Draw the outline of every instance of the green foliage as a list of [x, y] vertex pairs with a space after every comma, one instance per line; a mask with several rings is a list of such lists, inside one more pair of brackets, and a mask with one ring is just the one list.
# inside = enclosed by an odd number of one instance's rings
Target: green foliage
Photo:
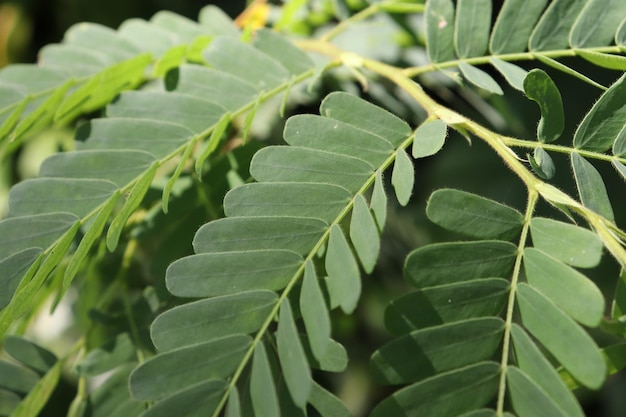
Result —
[[[395, 386], [368, 406], [372, 416], [584, 416], [575, 388], [601, 389], [607, 376], [623, 369], [626, 299], [626, 243], [619, 189], [604, 167], [609, 162], [626, 179], [626, 76], [613, 73], [611, 87], [597, 69], [626, 70], [626, 8], [622, 0], [506, 0], [500, 8], [486, 0], [326, 2], [322, 13], [296, 0], [274, 10], [280, 16], [259, 30], [254, 19], [244, 19], [241, 30], [215, 6], [202, 9], [197, 22], [163, 11], [148, 21], [131, 18], [116, 31], [90, 23], [71, 27], [61, 44], [43, 47], [38, 65], [12, 65], [0, 71], [0, 157], [10, 160], [36, 133], [51, 127], [75, 126], [73, 149], [56, 152], [42, 163], [38, 177], [11, 186], [8, 215], [0, 223], [0, 333], [8, 358], [0, 361], [0, 415], [35, 416], [45, 407], [70, 357], [78, 388], [68, 416], [348, 416], [353, 411], [332, 374], [346, 371], [352, 347], [339, 326], [354, 312], [357, 321], [377, 314], [391, 336], [369, 351], [371, 384]], [[446, 184], [428, 195], [428, 164], [453, 152], [459, 134], [502, 161], [521, 182], [510, 183], [504, 196], [484, 185], [479, 193]], [[80, 288], [76, 306], [81, 337], [62, 359], [20, 336], [49, 297], [56, 305]], [[401, 293], [383, 294], [388, 307], [362, 313], [373, 284], [361, 274], [394, 279], [384, 267], [392, 245], [415, 230], [397, 219], [404, 206], [412, 218], [420, 209], [438, 230], [405, 252]], [[381, 48], [359, 47], [360, 27], [370, 21], [401, 28], [402, 40], [378, 33], [387, 43]], [[572, 120], [563, 74], [597, 93], [580, 104], [588, 111], [582, 120]], [[520, 93], [539, 106], [538, 122], [512, 118]], [[604, 249], [612, 256], [611, 281], [596, 282]], [[305, 25], [308, 37], [294, 41], [293, 32]], [[90, 390], [88, 382], [107, 373], [102, 384]], [[247, 12], [263, 16], [263, 5], [255, 4]], [[296, 26], [298, 8], [309, 17]], [[526, 201], [525, 208], [500, 200]], [[578, 200], [561, 190], [578, 190]], [[472, 180], [475, 169], [459, 174]], [[458, 106], [457, 93], [470, 104]], [[281, 125], [283, 112], [295, 113]], [[458, 153], [452, 164], [464, 166]]]

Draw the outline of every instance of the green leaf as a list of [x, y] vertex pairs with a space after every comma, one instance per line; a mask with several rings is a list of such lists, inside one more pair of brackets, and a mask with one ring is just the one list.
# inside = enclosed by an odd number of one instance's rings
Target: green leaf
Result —
[[153, 322], [151, 326], [151, 338], [156, 348], [160, 351], [167, 351], [180, 347], [211, 340], [239, 333], [250, 334], [261, 328], [278, 299], [277, 295], [271, 291], [259, 290], [210, 298], [184, 304], [173, 308], [159, 315]]
[[283, 36], [272, 30], [262, 28], [256, 32], [252, 43], [254, 47], [268, 55], [279, 62], [293, 75], [299, 75], [314, 68], [314, 64], [309, 56], [300, 49], [296, 47], [288, 40]]
[[626, 58], [621, 56], [604, 53], [597, 52], [593, 51], [577, 50], [576, 54], [580, 56], [586, 60], [598, 66], [614, 70], [618, 70], [622, 71], [626, 70]]
[[208, 141], [196, 159], [195, 166], [195, 170], [199, 178], [202, 178], [202, 172], [205, 161], [210, 156], [216, 151], [226, 130], [230, 124], [232, 117], [230, 113], [226, 112], [221, 117], [215, 126]]
[[283, 250], [256, 250], [258, 251], [212, 253], [197, 254], [179, 259], [169, 266], [166, 273], [166, 284], [169, 291], [173, 294], [180, 297], [203, 297], [233, 294], [244, 291], [261, 289], [272, 290], [282, 289], [292, 278], [302, 263], [302, 257], [294, 252]]
[[331, 227], [327, 253], [325, 260], [325, 264], [328, 277], [327, 283], [331, 301], [331, 308], [338, 306], [347, 314], [352, 313], [356, 307], [361, 291], [361, 284], [359, 268], [352, 252], [344, 235], [339, 226], [335, 224]]
[[270, 146], [259, 150], [253, 157], [250, 168], [250, 173], [258, 182], [305, 182], [326, 183], [340, 186], [352, 192], [358, 191], [373, 173], [374, 169], [369, 163], [357, 158], [315, 149], [311, 149], [295, 146]]
[[455, 20], [454, 45], [459, 58], [466, 58], [470, 57], [481, 56], [487, 51], [489, 40], [489, 33], [491, 25], [492, 3], [490, 0], [459, 0], [457, 6]]
[[310, 404], [317, 410], [321, 417], [352, 417], [352, 415], [341, 400], [315, 382], [313, 382], [309, 400]]
[[355, 197], [350, 227], [350, 238], [363, 268], [367, 273], [371, 273], [375, 267], [380, 249], [380, 241], [379, 232], [375, 221], [364, 197], [360, 194]]
[[614, 160], [612, 162], [613, 165], [625, 181], [626, 179], [626, 165], [625, 165], [618, 161]]
[[534, 172], [540, 177], [547, 180], [551, 179], [555, 176], [556, 168], [552, 159], [546, 151], [539, 147], [536, 147], [534, 151], [532, 156], [527, 154], [529, 162]]
[[587, 0], [556, 0], [551, 2], [532, 32], [529, 42], [529, 51], [543, 51], [565, 49], [569, 46], [569, 36], [570, 30], [581, 11]]
[[590, 0], [585, 6], [577, 19], [570, 33], [569, 41], [572, 48], [585, 48], [609, 45], [613, 40], [616, 32], [621, 22], [626, 14], [626, 3], [620, 0]]
[[162, 55], [156, 62], [154, 65], [152, 73], [155, 77], [162, 78], [169, 71], [174, 68], [178, 67], [186, 61], [188, 50], [188, 45], [178, 45], [169, 49], [165, 52]]
[[123, 187], [149, 168], [156, 158], [148, 152], [128, 150], [91, 150], [57, 153], [45, 159], [40, 169], [40, 177], [83, 178], [95, 178], [112, 182], [119, 187]]
[[331, 324], [328, 310], [321, 290], [319, 284], [318, 279], [313, 262], [309, 258], [305, 264], [304, 274], [302, 288], [300, 294], [300, 309], [307, 333], [310, 346], [313, 354], [316, 359], [320, 361], [322, 360], [328, 348], [330, 342], [331, 328]]
[[0, 310], [9, 304], [14, 294], [25, 274], [42, 253], [41, 249], [37, 248], [31, 248], [18, 252], [3, 259], [0, 263]]
[[[276, 87], [289, 78], [290, 74], [284, 66], [273, 58], [248, 44], [243, 43], [240, 41], [231, 37], [218, 37], [211, 42], [207, 49], [204, 50], [203, 55], [204, 59], [214, 68], [229, 74], [233, 75], [254, 85], [258, 91], [268, 91]], [[246, 65], [241, 65], [241, 62], [246, 62]]]
[[26, 394], [35, 387], [39, 380], [39, 376], [36, 372], [12, 362], [9, 362], [5, 360], [0, 360], [0, 374], [4, 376], [0, 381], [0, 387], [19, 394]]
[[541, 116], [537, 130], [537, 137], [540, 142], [551, 142], [557, 139], [561, 134], [564, 128], [565, 120], [563, 106], [560, 92], [548, 74], [539, 69], [532, 69], [526, 76], [524, 80], [524, 91], [528, 98], [536, 102], [540, 106]]
[[345, 348], [339, 343], [331, 339], [328, 342], [323, 357], [317, 359], [314, 355], [311, 349], [311, 344], [305, 334], [299, 334], [303, 342], [302, 345], [305, 351], [309, 363], [312, 369], [316, 369], [329, 372], [341, 372], [345, 371], [348, 365], [348, 356]]
[[620, 46], [622, 46], [626, 45], [626, 20], [623, 20], [615, 34], [615, 43]]
[[[511, 329], [511, 333], [515, 350], [515, 358], [519, 367], [536, 387], [549, 399], [568, 417], [585, 417], [574, 395], [567, 387], [552, 365], [522, 328], [514, 323]], [[519, 401], [524, 401], [522, 396]], [[514, 397], [514, 406], [515, 404], [515, 394]], [[513, 368], [509, 367], [509, 371]]]
[[392, 173], [392, 185], [394, 188], [398, 202], [403, 206], [406, 206], [410, 200], [414, 185], [415, 177], [413, 162], [404, 149], [400, 148], [397, 152], [397, 155]]
[[85, 260], [91, 248], [97, 239], [101, 237], [104, 227], [118, 200], [120, 195], [119, 191], [116, 191], [101, 208], [95, 219], [91, 224], [81, 240], [66, 269], [64, 275], [62, 287], [64, 291], [68, 289], [73, 279], [79, 271]]
[[240, 404], [238, 391], [236, 386], [234, 386], [231, 391], [228, 400], [225, 410], [225, 417], [241, 417], [241, 408]]
[[619, 276], [617, 285], [613, 299], [613, 303], [611, 307], [611, 317], [616, 320], [619, 320], [622, 316], [626, 315], [626, 272], [623, 268]]
[[53, 353], [42, 347], [24, 338], [15, 336], [7, 336], [4, 340], [3, 348], [12, 357], [28, 367], [40, 373], [46, 373], [54, 366], [57, 361], [56, 357]]
[[58, 238], [70, 229], [77, 219], [74, 215], [67, 213], [50, 213], [45, 214], [30, 216], [8, 218], [0, 221], [0, 233], [3, 237], [0, 241], [0, 259], [4, 259], [23, 250], [31, 248], [47, 248]]
[[[527, 284], [521, 283], [518, 286], [517, 296], [523, 324], [533, 336], [537, 338], [550, 353], [582, 384], [592, 389], [596, 389], [600, 387], [604, 380], [606, 372], [606, 366], [597, 346], [590, 336], [570, 318], [549, 300]], [[571, 348], [576, 345], [576, 349]]]
[[573, 225], [546, 218], [533, 218], [530, 223], [530, 231], [534, 247], [569, 265], [580, 268], [591, 268], [597, 266], [601, 259], [603, 247], [602, 243], [598, 236], [592, 231]]
[[505, 323], [501, 319], [491, 317], [466, 320], [451, 324], [446, 324], [415, 331], [392, 341], [376, 351], [372, 356], [370, 362], [374, 378], [385, 384], [403, 384], [422, 380], [436, 375], [443, 372], [459, 368], [491, 358], [500, 344]]
[[154, 120], [175, 123], [183, 126], [197, 134], [201, 133], [211, 126], [216, 124], [227, 110], [222, 106], [211, 101], [175, 92], [147, 91], [133, 91], [123, 93], [115, 102], [107, 107], [107, 117], [119, 117], [149, 119]]
[[191, 387], [208, 379], [215, 378], [227, 378], [237, 367], [243, 358], [251, 343], [251, 337], [244, 335], [234, 335], [199, 344], [188, 346], [160, 354], [144, 362], [131, 373], [129, 382], [132, 395], [139, 400], [157, 400]]
[[307, 402], [312, 385], [311, 373], [294, 321], [290, 305], [288, 299], [284, 299], [281, 305], [277, 333], [277, 341], [278, 355], [286, 384], [294, 403], [300, 408], [304, 408]]
[[370, 202], [370, 208], [374, 215], [376, 222], [378, 226], [378, 230], [382, 232], [384, 225], [386, 221], [387, 213], [387, 198], [386, 193], [384, 187], [382, 176], [382, 171], [377, 171], [372, 194]]
[[326, 223], [317, 219], [301, 217], [262, 217], [239, 217], [223, 218], [207, 223], [200, 228], [194, 237], [193, 246], [196, 253], [259, 250], [273, 250], [280, 249], [293, 251], [301, 255], [307, 254], [321, 238], [328, 227]]
[[435, 119], [437, 120], [428, 121], [420, 125], [415, 132], [413, 145], [412, 148], [412, 154], [413, 158], [421, 158], [433, 155], [440, 151], [444, 144], [447, 133], [447, 126], [441, 119]]
[[501, 95], [504, 93], [498, 84], [489, 74], [482, 70], [465, 62], [461, 62], [458, 66], [461, 72], [467, 81], [491, 93]]
[[127, 151], [132, 145], [132, 149], [148, 152], [156, 158], [163, 158], [180, 146], [185, 144], [193, 136], [192, 132], [182, 126], [170, 123], [151, 120], [119, 118], [111, 119], [107, 118], [93, 120], [79, 127], [76, 132], [77, 148], [81, 150], [118, 150]]
[[564, 73], [579, 79], [580, 80], [602, 90], [607, 90], [607, 88], [601, 84], [588, 77], [583, 74], [556, 60], [541, 54], [537, 54], [536, 59], [541, 62]]
[[258, 95], [258, 91], [252, 83], [227, 72], [211, 70], [201, 66], [187, 64], [182, 66], [175, 72], [170, 72], [169, 77], [165, 78], [166, 89], [169, 91], [174, 91], [203, 99], [214, 97], [220, 97], [219, 104], [232, 113], [239, 110], [245, 106], [255, 102], [255, 99]]
[[[291, 117], [286, 123], [284, 133], [284, 139], [289, 145], [298, 146], [345, 155], [351, 157], [357, 157], [373, 166], [380, 166], [395, 150], [394, 145], [384, 138], [364, 129], [358, 125], [354, 125], [326, 117], [305, 114]], [[334, 108], [329, 110], [322, 107], [322, 111], [333, 114]], [[365, 117], [362, 113], [359, 117]]]
[[18, 406], [21, 401], [21, 397], [14, 393], [0, 388], [0, 415], [9, 416]]
[[626, 125], [625, 125], [620, 132], [617, 137], [613, 145], [613, 149], [612, 150], [614, 155], [619, 157], [623, 157], [626, 156]]
[[528, 72], [522, 68], [514, 64], [491, 57], [489, 61], [500, 73], [512, 87], [520, 91], [524, 92], [524, 86], [523, 84]]
[[230, 217], [249, 216], [262, 216], [271, 213], [275, 216], [290, 216], [316, 218], [328, 223], [332, 222], [346, 206], [351, 199], [351, 195], [345, 188], [328, 184], [304, 183], [252, 183], [235, 188], [226, 194], [224, 201], [224, 208], [226, 215]]
[[173, 395], [155, 404], [144, 413], [141, 417], [168, 417], [174, 415], [181, 417], [193, 417], [210, 415], [214, 412], [226, 389], [226, 383], [221, 380], [209, 379], [192, 386]]
[[406, 259], [404, 270], [405, 279], [411, 284], [419, 288], [454, 283], [474, 278], [493, 277], [506, 277], [512, 268], [517, 250], [516, 246], [510, 243], [501, 241], [479, 241], [477, 242], [464, 242], [431, 244], [420, 248], [412, 252]]
[[587, 207], [599, 214], [612, 221], [614, 220], [613, 210], [609, 199], [607, 191], [601, 176], [594, 166], [575, 152], [571, 154], [571, 161], [581, 202]]
[[20, 403], [16, 409], [11, 413], [11, 417], [26, 417], [37, 416], [46, 405], [57, 385], [60, 379], [63, 369], [64, 361], [58, 361], [38, 382], [28, 393], [28, 394]]
[[[483, 407], [491, 400], [497, 389], [500, 370], [499, 365], [493, 362], [484, 362], [479, 364], [442, 374], [433, 377], [399, 390], [376, 406], [371, 415], [373, 417], [403, 416], [412, 417], [424, 416], [453, 417], [468, 411]], [[454, 397], [454, 401], [449, 400]]]
[[487, 199], [478, 195], [454, 189], [441, 189], [434, 192], [429, 198], [426, 209], [427, 216], [431, 221], [444, 228], [480, 239], [498, 239], [509, 240], [515, 237], [520, 233], [523, 223], [523, 216], [516, 210], [492, 200]]
[[343, 92], [333, 92], [324, 99], [320, 107], [320, 114], [326, 117], [334, 120], [341, 121], [371, 133], [386, 141], [390, 142], [394, 147], [400, 146], [411, 134], [411, 129], [407, 123], [395, 115], [369, 102], [351, 94]]
[[490, 49], [493, 54], [500, 54], [520, 52], [525, 51], [527, 46], [529, 37], [536, 23], [546, 6], [547, 0], [505, 0], [493, 28], [490, 41]]
[[492, 278], [465, 281], [453, 284], [441, 285], [420, 290], [404, 295], [392, 301], [385, 311], [385, 326], [392, 333], [398, 335], [407, 333], [418, 329], [480, 317], [496, 316], [502, 309], [509, 291], [509, 283], [506, 279]]
[[511, 396], [513, 408], [519, 417], [542, 417], [548, 415], [558, 417], [567, 417], [570, 415], [564, 413], [546, 394], [540, 386], [522, 371], [515, 367], [509, 366], [507, 369], [507, 386]]
[[610, 148], [618, 137], [624, 126], [624, 121], [626, 118], [626, 104], [623, 99], [626, 94], [626, 75], [623, 75], [620, 79], [611, 86], [600, 98], [585, 117], [576, 131], [574, 138], [574, 146], [578, 149], [582, 149], [597, 152], [603, 152]]
[[599, 326], [604, 310], [604, 297], [595, 284], [582, 274], [539, 250], [532, 248], [525, 248], [523, 257], [526, 276], [529, 284], [553, 302], [566, 313], [582, 324], [591, 327]]
[[280, 417], [280, 410], [275, 386], [270, 366], [263, 343], [258, 343], [255, 349], [254, 354], [250, 379], [250, 393], [255, 417]]
[[130, 192], [124, 205], [118, 214], [113, 219], [107, 232], [106, 241], [109, 251], [113, 252], [117, 246], [120, 237], [124, 227], [128, 219], [138, 206], [140, 205], [143, 198], [147, 192], [159, 166], [159, 162], [155, 162], [151, 166], [137, 181]]
[[83, 377], [87, 377], [100, 375], [117, 367], [133, 360], [136, 355], [136, 348], [129, 333], [121, 333], [99, 347], [91, 350], [87, 354], [75, 367], [76, 372]]
[[9, 217], [13, 217], [58, 212], [71, 213], [79, 217], [84, 217], [101, 203], [109, 198], [117, 188], [112, 182], [92, 179], [46, 178], [36, 178], [20, 182], [11, 189], [10, 198]]
[[433, 0], [426, 2], [425, 17], [427, 50], [430, 59], [433, 63], [449, 61], [454, 59], [454, 50], [453, 46], [454, 34], [454, 6], [451, 0]]

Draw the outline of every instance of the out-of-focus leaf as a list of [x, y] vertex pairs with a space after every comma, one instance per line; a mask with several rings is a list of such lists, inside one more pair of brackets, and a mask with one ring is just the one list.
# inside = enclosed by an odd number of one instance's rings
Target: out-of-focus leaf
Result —
[[26, 339], [15, 336], [7, 336], [4, 340], [4, 350], [15, 359], [19, 361], [23, 364], [36, 371], [43, 373], [48, 372], [53, 365], [57, 362], [57, 358], [53, 353], [42, 347]]

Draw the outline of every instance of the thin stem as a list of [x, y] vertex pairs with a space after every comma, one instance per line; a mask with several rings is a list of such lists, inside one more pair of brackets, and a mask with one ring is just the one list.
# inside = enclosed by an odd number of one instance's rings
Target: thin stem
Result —
[[[509, 62], [513, 61], [536, 60], [538, 56], [553, 58], [572, 57], [577, 56], [576, 51], [572, 49], [562, 49], [563, 50], [540, 51], [504, 54], [499, 54], [454, 60], [415, 67], [409, 67], [402, 70], [405, 75], [411, 78], [422, 74], [448, 68], [452, 68], [456, 67], [461, 63], [465, 63], [475, 65], [488, 64], [491, 59], [495, 58]], [[621, 53], [621, 48], [614, 46], [587, 48], [580, 50], [605, 53]]]
[[527, 240], [530, 223], [538, 198], [538, 193], [534, 190], [530, 190], [528, 198], [527, 207], [525, 213], [524, 222], [518, 245], [517, 253], [511, 281], [506, 313], [501, 361], [500, 365], [501, 369], [496, 410], [497, 416], [501, 417], [503, 415], [506, 389], [506, 375], [510, 352], [511, 327], [512, 327], [517, 286], [520, 275], [523, 251]]

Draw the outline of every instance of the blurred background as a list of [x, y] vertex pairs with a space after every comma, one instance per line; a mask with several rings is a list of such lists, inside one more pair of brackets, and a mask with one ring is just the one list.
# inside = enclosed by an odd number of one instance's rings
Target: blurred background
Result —
[[[368, 376], [368, 360], [373, 351], [389, 340], [382, 318], [387, 302], [408, 289], [401, 278], [405, 255], [417, 247], [431, 242], [462, 238], [444, 231], [429, 223], [425, 215], [425, 202], [432, 191], [445, 186], [478, 193], [522, 210], [526, 199], [521, 184], [485, 145], [476, 140], [470, 145], [461, 136], [453, 135], [437, 157], [420, 160], [416, 167], [416, 187], [413, 202], [407, 207], [391, 206], [384, 236], [381, 258], [372, 276], [364, 278], [364, 295], [357, 312], [351, 318], [335, 312], [333, 333], [335, 338], [346, 345], [352, 361], [348, 371], [337, 379], [325, 382], [333, 386], [357, 417], [365, 416], [374, 404], [391, 392], [374, 384]], [[160, 10], [170, 10], [196, 21], [200, 9], [208, 4], [204, 0], [194, 0], [14, 0], [0, 2], [0, 67], [16, 62], [36, 62], [38, 50], [47, 44], [60, 42], [65, 31], [75, 23], [89, 21], [116, 28], [126, 19], [137, 17], [147, 19]], [[513, 90], [505, 88], [505, 98], [489, 96], [470, 88], [459, 89], [453, 80], [434, 74], [419, 80], [435, 98], [498, 131], [532, 140], [539, 113], [535, 105]], [[383, 17], [354, 26], [335, 40], [342, 47], [394, 64], [411, 66], [425, 63], [421, 21], [413, 16]], [[4, 214], [7, 193], [11, 185], [25, 178], [37, 176], [40, 161], [72, 140], [72, 127], [61, 129], [46, 129], [27, 141], [25, 146], [9, 160], [0, 162], [0, 219]], [[364, 95], [370, 100], [400, 115], [414, 126], [423, 121], [423, 112], [386, 82], [372, 82], [366, 95], [348, 73], [337, 71], [324, 78], [309, 101], [291, 109], [291, 113], [316, 112], [320, 100], [327, 92], [338, 88]], [[567, 127], [559, 143], [569, 144], [577, 125], [601, 91], [545, 67], [563, 94]], [[626, 417], [626, 379], [622, 373], [611, 377], [600, 392], [577, 392], [589, 417]], [[625, 195], [623, 182], [608, 165], [594, 164], [602, 172], [611, 197], [618, 225], [626, 225], [626, 199], [615, 197]], [[589, 274], [610, 298], [614, 289], [619, 267], [606, 255], [603, 263]], [[553, 182], [571, 195], [577, 194], [565, 156], [553, 155], [558, 173]], [[325, 12], [289, 29], [293, 33], [321, 32], [335, 17]], [[567, 62], [603, 85], [610, 85], [620, 74], [577, 62]], [[76, 388], [70, 377], [55, 396], [60, 409], [71, 402]], [[246, 7], [246, 0], [211, 1], [234, 18]], [[281, 121], [258, 130], [258, 139], [280, 142]], [[48, 332], [51, 341], [65, 330], [50, 323], [42, 325], [42, 332]], [[313, 0], [310, 7], [325, 11], [331, 0]], [[598, 331], [595, 336], [602, 346], [612, 339]], [[538, 214], [556, 215], [550, 207], [542, 205]], [[363, 5], [363, 1], [351, 1], [353, 12]], [[190, 236], [181, 237], [189, 242], [198, 225], [189, 228]], [[41, 415], [60, 415], [57, 410], [48, 409]]]

